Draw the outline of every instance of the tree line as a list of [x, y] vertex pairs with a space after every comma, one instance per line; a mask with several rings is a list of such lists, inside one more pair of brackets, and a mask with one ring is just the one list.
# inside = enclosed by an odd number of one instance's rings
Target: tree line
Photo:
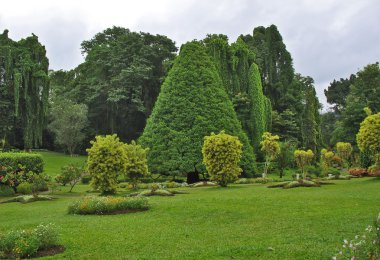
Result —
[[[280, 33], [275, 25], [267, 27], [256, 27], [251, 35], [240, 35], [236, 41], [230, 44], [227, 35], [210, 34], [204, 39], [183, 45], [179, 53], [174, 41], [163, 35], [154, 35], [142, 32], [138, 33], [119, 27], [108, 28], [80, 45], [85, 61], [70, 71], [49, 71], [45, 48], [35, 35], [16, 42], [10, 39], [6, 30], [0, 37], [0, 100], [1, 112], [0, 131], [3, 147], [13, 147], [27, 149], [40, 147], [72, 153], [85, 151], [94, 136], [115, 133], [124, 141], [137, 140], [148, 143], [149, 131], [166, 133], [155, 137], [162, 140], [161, 151], [156, 159], [161, 161], [154, 171], [177, 172], [181, 171], [202, 173], [204, 167], [198, 159], [193, 162], [187, 154], [195, 147], [187, 147], [182, 143], [192, 135], [178, 130], [191, 126], [191, 131], [204, 136], [223, 129], [213, 129], [222, 127], [239, 137], [243, 144], [243, 172], [254, 173], [255, 169], [254, 160], [264, 161], [264, 156], [260, 150], [260, 144], [263, 133], [269, 131], [295, 146], [311, 150], [318, 156], [322, 147], [340, 141], [332, 137], [341, 135], [339, 131], [345, 131], [346, 138], [342, 141], [353, 141], [365, 114], [362, 110], [367, 106], [377, 113], [376, 97], [368, 82], [368, 73], [376, 74], [376, 65], [372, 65], [370, 73], [366, 69], [349, 79], [334, 81], [326, 92], [329, 103], [334, 104], [334, 112], [320, 115], [321, 105], [316, 95], [313, 78], [295, 72], [291, 55], [287, 50]], [[198, 86], [211, 86], [199, 91], [186, 89], [186, 83]], [[198, 107], [188, 105], [196, 99], [206, 105]], [[354, 116], [357, 123], [350, 124], [350, 115]], [[206, 108], [211, 109], [209, 114], [199, 111]], [[201, 156], [199, 148], [193, 158]], [[164, 111], [159, 113], [152, 112], [153, 108]], [[166, 97], [156, 102], [159, 94]], [[176, 127], [165, 126], [165, 120], [171, 124]], [[191, 59], [202, 60], [194, 65]], [[210, 128], [205, 125], [219, 121]], [[355, 80], [355, 87], [346, 88], [352, 84]], [[196, 79], [195, 74], [205, 76]], [[147, 121], [151, 116], [152, 126]], [[367, 91], [361, 91], [366, 85]], [[193, 146], [200, 146], [196, 141]], [[219, 118], [221, 111], [225, 114]], [[152, 148], [150, 154], [156, 153]]]

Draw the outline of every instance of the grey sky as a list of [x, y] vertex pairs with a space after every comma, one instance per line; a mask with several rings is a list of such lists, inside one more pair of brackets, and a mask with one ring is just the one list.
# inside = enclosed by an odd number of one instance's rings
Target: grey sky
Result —
[[52, 69], [72, 69], [84, 60], [80, 53], [80, 43], [84, 40], [90, 39], [94, 34], [114, 25], [126, 27], [132, 30], [163, 34], [176, 41], [177, 46], [192, 39], [202, 39], [209, 33], [220, 33], [228, 35], [231, 41], [235, 41], [239, 35], [251, 33], [254, 27], [262, 25], [267, 26], [271, 24], [277, 25], [287, 47], [292, 55], [296, 71], [306, 76], [314, 77], [320, 101], [325, 104], [324, 90], [332, 80], [348, 76], [366, 65], [380, 60], [380, 1], [374, 0], [289, 0], [285, 1], [277, 0], [260, 1], [256, 0], [191, 0], [166, 0], [156, 1], [152, 0], [126, 1], [119, 0], [93, 1], [68, 0], [64, 1], [37, 0], [31, 1], [12, 0], [2, 2], [0, 10], [0, 30], [9, 29], [11, 38], [16, 39], [24, 38], [34, 32], [46, 47]]

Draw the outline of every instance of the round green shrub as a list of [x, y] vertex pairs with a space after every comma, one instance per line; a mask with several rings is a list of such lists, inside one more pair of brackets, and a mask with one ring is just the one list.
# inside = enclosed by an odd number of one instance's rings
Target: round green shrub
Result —
[[32, 194], [32, 184], [31, 184], [27, 182], [24, 182], [20, 184], [17, 187], [17, 192], [25, 195]]
[[203, 157], [203, 161], [210, 176], [212, 180], [216, 181], [220, 185], [223, 187], [226, 187], [228, 183], [235, 181], [241, 173], [242, 171], [238, 164], [239, 164], [242, 154], [242, 144], [237, 137], [226, 134], [224, 131], [222, 131], [217, 135], [213, 133], [211, 135], [204, 138], [204, 143], [202, 151]]

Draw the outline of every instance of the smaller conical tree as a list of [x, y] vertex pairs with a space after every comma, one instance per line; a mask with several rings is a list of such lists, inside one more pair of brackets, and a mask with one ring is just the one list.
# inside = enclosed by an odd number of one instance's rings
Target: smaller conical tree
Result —
[[195, 181], [198, 174], [204, 172], [205, 168], [202, 162], [202, 148], [204, 136], [223, 130], [228, 134], [238, 137], [243, 145], [243, 153], [240, 165], [244, 172], [244, 176], [251, 176], [255, 171], [255, 161], [253, 151], [237, 117], [232, 104], [226, 92], [221, 79], [211, 59], [207, 54], [203, 45], [194, 41], [182, 46], [181, 51], [161, 88], [159, 96], [139, 142], [145, 147], [149, 148], [148, 159], [149, 170], [153, 173], [177, 175], [185, 174], [196, 177], [191, 181]]

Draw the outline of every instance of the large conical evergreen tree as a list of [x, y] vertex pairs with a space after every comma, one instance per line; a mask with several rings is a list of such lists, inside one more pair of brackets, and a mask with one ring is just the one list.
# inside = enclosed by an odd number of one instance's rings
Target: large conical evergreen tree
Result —
[[177, 175], [182, 174], [187, 174], [188, 178], [192, 176], [195, 181], [199, 173], [203, 173], [205, 169], [203, 164], [201, 151], [204, 136], [223, 130], [227, 133], [238, 137], [243, 144], [243, 156], [240, 164], [243, 169], [245, 176], [252, 176], [256, 169], [253, 151], [238, 119], [215, 66], [207, 54], [204, 46], [198, 42], [193, 41], [182, 46], [181, 51], [163, 84], [152, 113], [147, 122], [144, 132], [139, 141], [144, 147], [149, 147], [148, 162], [150, 171], [154, 173]]

